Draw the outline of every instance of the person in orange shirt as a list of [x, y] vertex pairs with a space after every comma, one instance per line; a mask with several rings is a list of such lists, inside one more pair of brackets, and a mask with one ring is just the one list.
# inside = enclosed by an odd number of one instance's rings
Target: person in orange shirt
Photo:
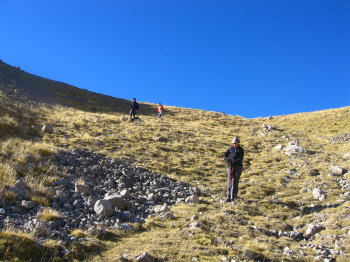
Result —
[[163, 105], [160, 103], [159, 102], [157, 111], [158, 115], [158, 119], [163, 120], [163, 111], [165, 110]]

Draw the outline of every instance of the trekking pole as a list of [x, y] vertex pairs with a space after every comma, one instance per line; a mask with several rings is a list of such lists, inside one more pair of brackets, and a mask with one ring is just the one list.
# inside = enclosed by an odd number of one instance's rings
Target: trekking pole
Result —
[[230, 180], [231, 184], [230, 193], [230, 199], [233, 200], [233, 196], [234, 180], [234, 174], [233, 176], [234, 172], [234, 167], [231, 167]]

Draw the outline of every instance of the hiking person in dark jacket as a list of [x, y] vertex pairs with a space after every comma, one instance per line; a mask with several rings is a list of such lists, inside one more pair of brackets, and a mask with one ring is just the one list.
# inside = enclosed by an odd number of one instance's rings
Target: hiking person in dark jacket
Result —
[[136, 101], [136, 98], [133, 98], [133, 100], [131, 104], [130, 105], [131, 110], [130, 111], [130, 120], [132, 123], [135, 118], [136, 116], [136, 111], [139, 110], [139, 105]]
[[227, 201], [227, 202], [231, 202], [232, 201], [237, 200], [238, 188], [238, 186], [243, 166], [242, 162], [244, 157], [244, 152], [243, 148], [239, 145], [240, 141], [238, 137], [235, 137], [232, 141], [233, 146], [228, 149], [225, 154], [224, 157], [228, 164], [227, 172], [228, 178]]

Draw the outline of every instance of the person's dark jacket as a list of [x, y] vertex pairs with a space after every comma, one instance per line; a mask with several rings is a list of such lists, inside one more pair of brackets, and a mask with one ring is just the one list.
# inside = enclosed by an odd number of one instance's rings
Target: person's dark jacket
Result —
[[224, 156], [225, 161], [227, 161], [229, 167], [235, 166], [239, 166], [241, 167], [243, 166], [242, 162], [244, 157], [244, 152], [243, 148], [239, 146], [236, 148], [232, 146], [226, 152]]
[[134, 110], [139, 110], [139, 104], [135, 101], [133, 101], [130, 105], [131, 110], [136, 111]]

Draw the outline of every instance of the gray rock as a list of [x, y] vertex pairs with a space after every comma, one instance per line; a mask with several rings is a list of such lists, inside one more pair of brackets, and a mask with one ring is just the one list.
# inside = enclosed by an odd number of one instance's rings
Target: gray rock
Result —
[[310, 152], [306, 149], [298, 145], [297, 145], [293, 142], [291, 143], [290, 143], [284, 148], [285, 154], [289, 155], [294, 154], [298, 154], [296, 153], [303, 154], [308, 153]]
[[36, 202], [32, 201], [23, 200], [20, 204], [20, 207], [27, 210], [34, 208], [37, 204]]
[[108, 200], [110, 203], [112, 208], [115, 208], [121, 210], [127, 210], [130, 206], [130, 202], [126, 200], [122, 197], [119, 195], [113, 195], [105, 197], [105, 200]]
[[22, 211], [22, 209], [18, 207], [14, 206], [11, 207], [11, 212], [14, 213], [21, 213]]
[[83, 193], [88, 194], [91, 192], [91, 188], [87, 185], [86, 185], [75, 183], [75, 192], [83, 194]]
[[320, 189], [319, 188], [315, 188], [312, 192], [313, 198], [316, 199], [320, 200], [321, 201], [325, 199], [326, 199], [326, 193]]
[[334, 174], [339, 175], [343, 175], [345, 172], [346, 171], [342, 168], [338, 166], [334, 166], [334, 165], [330, 167], [331, 172]]
[[190, 196], [186, 198], [185, 201], [187, 203], [198, 203], [199, 199], [197, 196]]
[[26, 183], [22, 180], [17, 180], [15, 184], [10, 188], [10, 192], [11, 191], [14, 193], [17, 200], [24, 200], [28, 198], [29, 194], [29, 193], [27, 189]]
[[129, 225], [129, 224], [123, 223], [125, 224], [121, 224], [117, 227], [121, 230], [124, 231], [132, 231], [133, 230], [132, 226]]
[[274, 149], [277, 150], [282, 150], [284, 146], [281, 144], [279, 144], [275, 146]]
[[318, 233], [324, 229], [325, 229], [322, 225], [316, 224], [309, 224], [305, 233], [305, 237], [310, 237]]
[[151, 256], [146, 252], [147, 253], [144, 253], [136, 257], [136, 261], [143, 262], [153, 262], [157, 260], [156, 258]]
[[172, 212], [168, 212], [164, 214], [160, 217], [165, 220], [165, 219], [174, 220], [176, 219]]
[[0, 209], [0, 215], [4, 215], [6, 213], [5, 209], [1, 208]]
[[200, 227], [200, 223], [198, 222], [194, 222], [192, 223], [191, 223], [187, 226], [192, 229]]
[[127, 199], [128, 198], [130, 197], [130, 192], [126, 189], [125, 189], [120, 192], [120, 196]]
[[44, 125], [41, 130], [43, 133], [53, 133], [54, 131], [54, 129], [52, 125]]
[[51, 231], [50, 229], [45, 222], [46, 221], [36, 221], [35, 224], [35, 226], [33, 231], [35, 235], [37, 235], [49, 237], [51, 235]]
[[190, 219], [191, 221], [195, 221], [199, 219], [199, 216], [197, 215], [193, 215]]
[[104, 235], [105, 233], [106, 235], [106, 230], [102, 228], [98, 228], [94, 226], [91, 227], [86, 231], [93, 236], [98, 237], [100, 237]]
[[159, 206], [155, 206], [153, 209], [156, 214], [158, 214], [164, 212], [171, 210], [170, 209], [168, 206], [164, 205], [157, 205]]
[[114, 214], [115, 212], [115, 211], [112, 207], [111, 202], [108, 200], [97, 200], [94, 206], [94, 211], [100, 216], [110, 216]]
[[123, 254], [119, 259], [120, 262], [128, 262], [132, 260], [129, 260], [129, 256], [131, 255], [127, 254]]
[[66, 178], [59, 178], [61, 179], [57, 179], [55, 182], [55, 185], [60, 186], [66, 186], [69, 182], [70, 181]]

